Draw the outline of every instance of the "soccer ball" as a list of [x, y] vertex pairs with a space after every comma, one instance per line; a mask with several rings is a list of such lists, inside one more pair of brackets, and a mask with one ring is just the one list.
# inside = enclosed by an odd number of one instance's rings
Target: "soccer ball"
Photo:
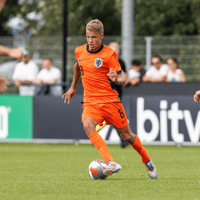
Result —
[[88, 170], [90, 178], [97, 180], [98, 179], [102, 179], [102, 180], [107, 178], [108, 177], [103, 174], [103, 170], [107, 167], [107, 163], [105, 161], [98, 159], [99, 160], [95, 160], [90, 163], [89, 166]]

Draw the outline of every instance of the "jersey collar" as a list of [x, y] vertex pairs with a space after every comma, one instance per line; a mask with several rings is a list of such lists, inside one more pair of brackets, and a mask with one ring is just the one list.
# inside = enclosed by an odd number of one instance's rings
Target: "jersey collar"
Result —
[[102, 43], [100, 49], [94, 52], [90, 51], [89, 49], [89, 45], [87, 43], [87, 50], [88, 52], [93, 54], [98, 53], [103, 49], [104, 45]]

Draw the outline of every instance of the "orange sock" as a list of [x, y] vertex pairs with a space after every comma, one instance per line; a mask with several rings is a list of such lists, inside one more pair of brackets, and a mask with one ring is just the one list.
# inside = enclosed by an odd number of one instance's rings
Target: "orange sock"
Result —
[[109, 152], [108, 148], [105, 142], [101, 136], [99, 135], [97, 131], [93, 132], [93, 133], [89, 135], [89, 138], [92, 143], [98, 150], [103, 159], [107, 162], [110, 161], [114, 161], [114, 160]]
[[141, 159], [143, 163], [147, 163], [150, 159], [150, 158], [147, 152], [146, 153], [146, 149], [143, 147], [141, 142], [138, 136], [136, 134], [135, 136], [135, 140], [134, 144], [131, 144], [132, 147], [138, 152], [141, 157]]

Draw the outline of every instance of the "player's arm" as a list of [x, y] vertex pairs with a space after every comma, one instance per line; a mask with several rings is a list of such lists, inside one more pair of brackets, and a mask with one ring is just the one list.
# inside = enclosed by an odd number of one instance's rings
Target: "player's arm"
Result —
[[76, 92], [76, 88], [78, 83], [79, 77], [80, 79], [81, 73], [80, 68], [77, 62], [76, 62], [74, 66], [74, 73], [73, 80], [71, 84], [71, 86], [67, 92], [61, 97], [64, 98], [64, 102], [65, 104], [68, 100], [68, 104], [70, 103], [70, 99], [74, 96]]
[[9, 48], [4, 46], [0, 46], [0, 55], [5, 55], [15, 59], [19, 61], [21, 61], [22, 57], [22, 49], [18, 48]]
[[200, 89], [198, 92], [197, 90], [194, 96], [194, 101], [196, 102], [200, 100]]
[[111, 68], [109, 71], [109, 73], [107, 75], [109, 76], [110, 80], [117, 84], [122, 85], [124, 86], [126, 83], [126, 77], [124, 73], [116, 74], [118, 73]]
[[125, 86], [126, 84], [126, 78], [127, 78], [125, 74], [125, 73], [122, 72], [120, 64], [118, 61], [118, 58], [116, 53], [114, 52], [110, 57], [108, 62], [109, 72], [107, 75], [109, 76], [110, 80], [119, 85], [121, 85]]

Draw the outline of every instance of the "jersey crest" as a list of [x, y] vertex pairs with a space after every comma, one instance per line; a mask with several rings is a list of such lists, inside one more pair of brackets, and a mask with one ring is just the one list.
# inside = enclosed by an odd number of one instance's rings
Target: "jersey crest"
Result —
[[100, 68], [102, 66], [103, 62], [104, 61], [100, 58], [96, 58], [95, 61], [94, 65], [98, 68]]

